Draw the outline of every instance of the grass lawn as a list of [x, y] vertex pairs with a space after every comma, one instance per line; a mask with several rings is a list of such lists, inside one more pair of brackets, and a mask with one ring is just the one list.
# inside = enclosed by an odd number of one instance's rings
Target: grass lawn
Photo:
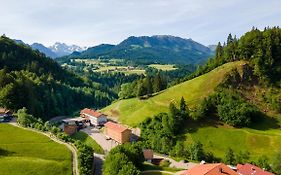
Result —
[[196, 131], [186, 133], [186, 141], [189, 142], [193, 140], [200, 141], [203, 145], [205, 151], [211, 151], [216, 157], [223, 158], [227, 149], [232, 148], [237, 155], [241, 150], [242, 152], [249, 151], [250, 153], [250, 159], [256, 161], [260, 155], [266, 155], [271, 159], [277, 152], [281, 150], [281, 131], [279, 130], [274, 134], [269, 131], [262, 131], [246, 128], [239, 129], [235, 128], [231, 128], [219, 127], [207, 126], [209, 127], [200, 127], [196, 129]]
[[71, 152], [63, 145], [57, 143], [51, 140], [47, 137], [38, 133], [27, 130], [22, 129], [8, 124], [0, 124], [0, 167], [1, 175], [48, 175], [52, 174], [61, 175], [72, 175], [72, 163]]
[[208, 73], [191, 80], [182, 83], [167, 89], [152, 97], [146, 100], [141, 100], [137, 98], [134, 98], [118, 101], [107, 107], [101, 111], [113, 117], [118, 117], [118, 120], [121, 122], [131, 126], [136, 126], [146, 118], [155, 115], [159, 113], [168, 111], [168, 107], [171, 102], [178, 103], [182, 96], [186, 99], [187, 105], [191, 107], [197, 104], [205, 97], [206, 97], [212, 93], [217, 85], [221, 82], [225, 74], [229, 72], [231, 69], [236, 67], [240, 68], [244, 61], [238, 61], [225, 64], [219, 67]]
[[141, 174], [148, 175], [172, 175], [170, 173], [168, 174], [169, 173], [157, 172], [146, 172], [148, 173], [143, 173]]
[[93, 139], [85, 133], [80, 131], [76, 133], [71, 136], [73, 138], [81, 141], [87, 145], [92, 147], [93, 148], [95, 153], [104, 154], [104, 151], [100, 145]]
[[173, 66], [175, 65], [170, 64], [150, 64], [149, 67], [152, 67], [160, 70], [167, 71], [175, 70], [178, 69]]
[[169, 167], [165, 167], [159, 166], [146, 162], [144, 162], [142, 167], [141, 170], [142, 171], [157, 170], [172, 172], [174, 173], [183, 170], [181, 169], [173, 168]]

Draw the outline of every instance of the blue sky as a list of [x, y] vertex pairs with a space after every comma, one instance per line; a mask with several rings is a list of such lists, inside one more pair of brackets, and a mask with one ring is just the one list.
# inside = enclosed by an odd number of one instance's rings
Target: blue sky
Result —
[[28, 43], [39, 42], [48, 46], [57, 41], [84, 46], [92, 46], [103, 43], [110, 43], [115, 44], [120, 42], [129, 36], [157, 35], [164, 34], [179, 36], [185, 38], [190, 38], [205, 45], [215, 44], [219, 41], [224, 41], [227, 36], [230, 32], [239, 36], [249, 30], [254, 26], [262, 29], [266, 26], [272, 26], [281, 25], [281, 0], [0, 0], [0, 34], [5, 34], [12, 38], [21, 39]]

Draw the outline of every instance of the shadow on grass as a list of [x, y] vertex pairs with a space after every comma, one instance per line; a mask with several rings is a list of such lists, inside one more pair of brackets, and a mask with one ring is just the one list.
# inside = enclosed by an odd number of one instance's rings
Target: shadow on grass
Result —
[[7, 156], [12, 154], [15, 152], [8, 151], [0, 148], [0, 157], [3, 156]]
[[280, 128], [280, 124], [279, 126], [278, 121], [276, 118], [270, 117], [262, 113], [261, 113], [257, 115], [253, 118], [253, 121], [251, 125], [248, 127], [250, 128], [258, 130], [262, 130], [263, 131], [271, 129], [276, 129]]

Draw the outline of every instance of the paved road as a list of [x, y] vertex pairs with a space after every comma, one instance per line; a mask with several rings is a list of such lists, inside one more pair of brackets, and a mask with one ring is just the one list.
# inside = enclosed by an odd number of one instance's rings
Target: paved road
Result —
[[118, 145], [115, 141], [111, 139], [112, 140], [106, 140], [106, 138], [104, 134], [97, 129], [90, 127], [88, 127], [81, 130], [82, 131], [86, 133], [96, 141], [105, 151], [105, 153], [109, 152], [110, 150]]
[[73, 171], [72, 169], [73, 175], [79, 175], [78, 162], [78, 156], [76, 148], [72, 145], [59, 140], [60, 139], [58, 139], [54, 136], [51, 135], [53, 134], [43, 132], [30, 128], [26, 128], [19, 125], [17, 123], [15, 119], [8, 123], [14, 126], [19, 127], [20, 127], [20, 128], [28, 130], [42, 134], [48, 137], [52, 140], [60, 144], [62, 144], [66, 146], [71, 152], [72, 156], [72, 165]]
[[104, 155], [98, 154], [95, 153], [94, 156], [94, 168], [95, 172], [94, 170], [94, 175], [102, 175], [102, 168], [104, 159]]

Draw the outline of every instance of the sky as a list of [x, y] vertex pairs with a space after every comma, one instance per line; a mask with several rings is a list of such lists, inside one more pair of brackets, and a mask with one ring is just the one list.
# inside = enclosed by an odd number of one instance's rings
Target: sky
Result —
[[172, 35], [186, 38], [191, 38], [196, 41], [205, 45], [216, 44], [220, 41], [223, 42], [229, 33], [239, 36], [250, 30], [254, 26], [262, 29], [267, 26], [276, 26], [281, 25], [281, 0], [0, 0], [0, 35], [4, 34], [9, 37], [15, 39], [20, 39], [29, 44], [36, 42], [49, 46], [58, 41], [70, 44], [74, 44], [82, 46], [93, 46], [104, 43], [117, 44], [123, 40], [130, 36]]

